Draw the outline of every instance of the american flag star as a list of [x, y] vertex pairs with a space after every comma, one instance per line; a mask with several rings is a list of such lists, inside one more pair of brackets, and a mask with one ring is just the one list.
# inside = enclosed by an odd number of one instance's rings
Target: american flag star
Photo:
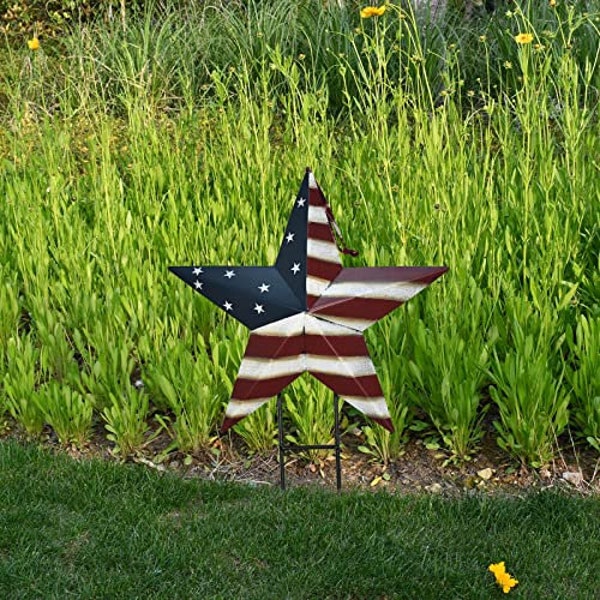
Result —
[[363, 335], [366, 329], [424, 289], [447, 271], [447, 267], [364, 267], [342, 268], [338, 244], [339, 232], [330, 208], [311, 171], [307, 170], [293, 207], [275, 265], [271, 266], [189, 266], [169, 267], [172, 272], [216, 305], [250, 329], [251, 333], [227, 409], [221, 432], [225, 431], [279, 393], [304, 372], [309, 372], [341, 398], [390, 431], [393, 426], [383, 393]]

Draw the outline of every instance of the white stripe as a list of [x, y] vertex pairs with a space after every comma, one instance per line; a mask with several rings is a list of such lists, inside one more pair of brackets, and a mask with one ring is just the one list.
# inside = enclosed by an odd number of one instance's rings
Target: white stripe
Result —
[[383, 419], [390, 418], [390, 416], [385, 398], [381, 397], [376, 397], [370, 398], [351, 396], [344, 396], [343, 400], [347, 402], [368, 416]]
[[310, 205], [308, 213], [308, 222], [311, 223], [329, 224], [326, 211], [324, 207], [320, 206], [314, 206]]
[[353, 334], [363, 331], [377, 321], [373, 319], [369, 320], [346, 317], [335, 316], [323, 314], [319, 314], [319, 317], [324, 320], [328, 321], [333, 325], [340, 326], [348, 330], [348, 332]]
[[318, 373], [351, 377], [362, 377], [376, 374], [375, 368], [369, 356], [356, 356], [340, 358], [336, 356], [328, 356], [309, 354], [301, 354], [296, 356], [271, 359], [264, 359], [247, 357], [243, 359], [239, 370], [238, 377], [253, 380], [267, 379], [302, 373], [307, 370]]
[[310, 257], [333, 263], [340, 264], [339, 252], [336, 245], [330, 242], [308, 238], [307, 243], [307, 255]]
[[316, 180], [312, 172], [309, 172], [309, 188], [315, 189], [318, 187], [317, 184]]
[[231, 418], [244, 417], [260, 407], [263, 404], [272, 398], [260, 398], [262, 399], [246, 400], [241, 400], [231, 399], [227, 407], [225, 418]]
[[272, 359], [263, 359], [246, 357], [243, 359], [239, 369], [238, 378], [255, 380], [268, 379], [305, 372], [306, 368], [305, 354], [295, 356]]
[[308, 295], [317, 296], [321, 296], [323, 292], [327, 289], [331, 283], [329, 280], [318, 278], [307, 274], [306, 285], [306, 290]]
[[307, 313], [305, 321], [305, 333], [309, 335], [320, 335], [324, 336], [329, 335], [357, 335], [356, 331], [340, 324], [308, 314]]
[[302, 335], [304, 328], [305, 313], [303, 312], [255, 329], [253, 332], [260, 335], [267, 335], [287, 337]]
[[394, 300], [402, 302], [405, 302], [423, 290], [427, 285], [409, 282], [387, 282], [357, 281], [355, 282], [340, 282], [334, 283], [323, 293], [323, 297], [331, 298], [340, 297], [356, 297], [376, 299]]
[[317, 373], [350, 377], [359, 377], [372, 375], [376, 374], [374, 366], [369, 356], [345, 357], [342, 359], [335, 357], [328, 357], [312, 355], [307, 355], [307, 370]]

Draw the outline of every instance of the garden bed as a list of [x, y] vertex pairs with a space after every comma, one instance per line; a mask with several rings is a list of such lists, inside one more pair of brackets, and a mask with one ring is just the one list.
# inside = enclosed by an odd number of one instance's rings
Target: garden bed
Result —
[[[456, 497], [475, 493], [521, 495], [537, 490], [554, 489], [586, 494], [600, 494], [600, 459], [595, 451], [580, 444], [576, 447], [566, 434], [559, 442], [561, 449], [552, 462], [540, 469], [533, 469], [510, 458], [495, 443], [491, 434], [485, 437], [478, 451], [467, 462], [454, 459], [441, 449], [426, 449], [427, 440], [411, 438], [404, 446], [400, 456], [385, 466], [358, 450], [363, 441], [359, 428], [353, 433], [348, 433], [342, 437], [342, 489], [370, 490], [404, 494], [427, 493]], [[256, 486], [280, 486], [280, 473], [278, 451], [249, 455], [243, 442], [233, 434], [214, 442], [210, 450], [194, 454], [185, 454], [176, 451], [166, 452], [172, 442], [165, 433], [156, 437], [141, 451], [127, 458], [125, 462], [138, 463], [140, 467], [161, 472], [170, 472], [187, 479], [236, 482]], [[320, 459], [313, 461], [301, 455], [289, 455], [286, 459], [286, 482], [288, 487], [307, 486], [336, 489], [335, 458], [333, 452], [327, 452]], [[112, 462], [123, 462], [123, 458], [113, 455], [114, 446], [107, 443], [104, 433], [99, 427], [85, 447], [61, 446], [51, 430], [46, 430], [39, 441], [41, 445], [60, 454], [66, 454], [77, 460], [100, 458]], [[28, 443], [27, 437], [20, 433], [13, 422], [13, 430], [7, 429], [2, 437]]]

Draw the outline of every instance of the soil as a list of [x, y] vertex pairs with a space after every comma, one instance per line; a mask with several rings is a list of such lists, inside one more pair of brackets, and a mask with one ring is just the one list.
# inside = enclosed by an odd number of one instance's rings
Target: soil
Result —
[[[342, 485], [344, 489], [387, 490], [399, 493], [428, 493], [456, 496], [480, 492], [519, 495], [533, 489], [556, 488], [576, 490], [582, 493], [600, 493], [600, 458], [597, 453], [578, 450], [562, 451], [552, 463], [539, 470], [528, 468], [510, 459], [494, 444], [483, 444], [477, 453], [468, 461], [453, 461], [448, 453], [439, 450], [426, 450], [423, 440], [412, 440], [407, 443], [400, 457], [385, 466], [359, 451], [356, 444], [343, 439], [342, 461]], [[198, 462], [182, 470], [185, 477], [243, 482], [252, 485], [280, 486], [280, 470], [277, 451], [266, 456], [242, 457], [235, 454]], [[336, 485], [335, 457], [332, 451], [327, 457], [315, 463], [299, 456], [287, 456], [285, 474], [287, 487], [310, 485], [334, 489]], [[182, 463], [176, 459], [166, 467], [181, 472]]]
[[[428, 493], [454, 497], [479, 493], [490, 494], [519, 495], [538, 489], [562, 489], [584, 494], [600, 494], [600, 455], [591, 448], [577, 445], [567, 436], [559, 440], [555, 459], [543, 468], [533, 469], [518, 463], [498, 447], [491, 431], [486, 434], [477, 452], [468, 461], [457, 461], [441, 449], [427, 449], [425, 438], [410, 439], [403, 449], [402, 455], [385, 466], [357, 449], [365, 441], [355, 432], [342, 435], [342, 489], [385, 490], [395, 493]], [[139, 453], [127, 460], [161, 472], [172, 472], [182, 477], [216, 481], [232, 481], [254, 486], [280, 486], [280, 470], [277, 448], [267, 454], [250, 456], [240, 440], [234, 436], [216, 440], [209, 451], [192, 455], [175, 452], [164, 454], [172, 440], [164, 433], [155, 438]], [[300, 454], [287, 453], [285, 467], [286, 487], [313, 486], [335, 490], [337, 485], [334, 451], [325, 451], [319, 459], [312, 462]], [[66, 452], [75, 459], [98, 458], [114, 461], [123, 460], [114, 456], [100, 426], [84, 449], [60, 446], [50, 428], [43, 433], [41, 444], [58, 452]], [[18, 430], [9, 424], [2, 437], [24, 439]]]

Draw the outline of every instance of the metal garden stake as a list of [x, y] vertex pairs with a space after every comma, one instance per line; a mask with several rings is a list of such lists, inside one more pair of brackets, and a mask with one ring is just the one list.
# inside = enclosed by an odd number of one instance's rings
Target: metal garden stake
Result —
[[[343, 246], [340, 233], [330, 208], [311, 171], [307, 170], [292, 210], [275, 265], [269, 266], [190, 266], [169, 267], [172, 272], [231, 316], [250, 328], [251, 334], [221, 429], [222, 433], [280, 392], [302, 373], [308, 372], [332, 390], [338, 396], [390, 431], [393, 426], [383, 393], [363, 335], [363, 331], [418, 293], [447, 271], [447, 267], [342, 267], [340, 253], [357, 254]], [[285, 445], [282, 433], [283, 422], [279, 418], [281, 469], [285, 452], [299, 448]], [[336, 451], [339, 457], [339, 420], [336, 429]], [[338, 489], [341, 484], [338, 459]], [[285, 481], [282, 469], [282, 488]]]

